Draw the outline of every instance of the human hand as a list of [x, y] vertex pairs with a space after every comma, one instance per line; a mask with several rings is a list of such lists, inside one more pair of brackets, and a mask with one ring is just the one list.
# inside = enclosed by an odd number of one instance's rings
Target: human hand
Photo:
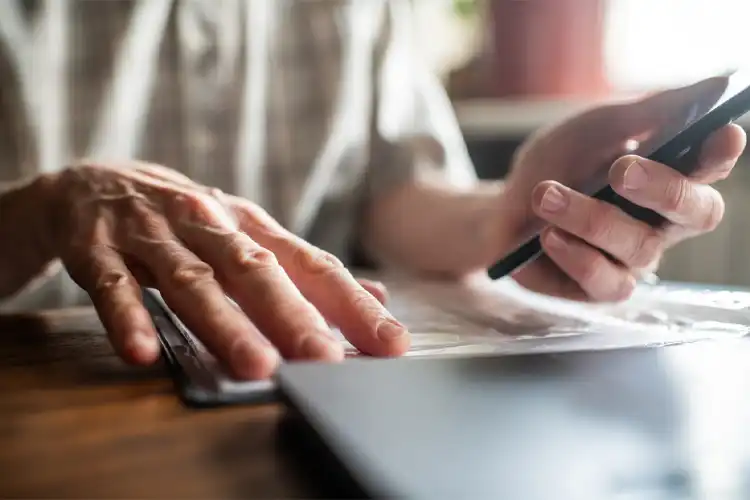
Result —
[[[328, 323], [337, 326], [351, 343], [364, 353], [379, 356], [400, 355], [409, 348], [408, 331], [384, 308], [385, 290], [376, 283], [356, 280], [336, 258], [288, 232], [257, 205], [198, 184], [172, 170], [148, 164], [113, 166], [84, 163], [53, 175], [50, 180], [51, 206], [49, 242], [75, 281], [88, 292], [116, 351], [127, 361], [143, 364], [155, 361], [160, 351], [154, 326], [142, 302], [140, 286], [157, 288], [170, 308], [234, 376], [247, 379], [265, 378], [272, 374], [281, 358], [336, 361], [344, 358], [343, 346], [332, 334]], [[230, 304], [227, 295], [240, 307]]]
[[[640, 275], [655, 270], [665, 250], [681, 241], [714, 230], [722, 219], [725, 207], [721, 194], [709, 185], [727, 177], [745, 147], [746, 139], [744, 130], [734, 124], [718, 130], [703, 144], [699, 157], [699, 168], [692, 176], [683, 176], [667, 166], [629, 154], [635, 141], [643, 141], [657, 133], [672, 119], [685, 115], [696, 100], [716, 93], [726, 82], [721, 79], [710, 79], [691, 86], [659, 93], [634, 102], [613, 104], [592, 109], [534, 136], [520, 148], [506, 183], [506, 190], [502, 197], [503, 242], [513, 242], [504, 247], [504, 255], [540, 228], [544, 256], [514, 273], [515, 280], [525, 287], [546, 294], [579, 300], [616, 301], [629, 298]], [[608, 182], [618, 194], [636, 204], [654, 210], [667, 219], [668, 225], [656, 229], [631, 217], [612, 205], [580, 194], [591, 179], [598, 179], [600, 187]]]

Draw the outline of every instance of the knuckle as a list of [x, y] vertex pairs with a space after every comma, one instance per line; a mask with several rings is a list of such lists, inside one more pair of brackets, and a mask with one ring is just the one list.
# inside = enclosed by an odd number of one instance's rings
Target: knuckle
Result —
[[601, 254], [597, 253], [593, 258], [581, 260], [581, 267], [579, 279], [581, 284], [585, 289], [594, 290], [598, 289], [602, 274], [606, 267], [605, 257]]
[[127, 287], [130, 283], [128, 276], [122, 271], [109, 270], [98, 276], [94, 284], [95, 291], [99, 293], [108, 294]]
[[610, 218], [611, 211], [609, 207], [602, 207], [599, 209], [587, 211], [589, 212], [583, 219], [582, 237], [592, 242], [600, 243], [609, 239], [612, 232], [611, 216]]
[[178, 195], [179, 201], [179, 212], [182, 214], [180, 218], [184, 218], [194, 224], [231, 229], [236, 229], [237, 224], [229, 210], [219, 199], [207, 193], [197, 192], [194, 191]]
[[351, 308], [355, 310], [365, 321], [369, 325], [375, 329], [382, 322], [390, 319], [390, 317], [383, 307], [381, 303], [370, 294], [363, 290], [357, 290], [350, 296]]
[[359, 291], [355, 291], [352, 298], [352, 303], [356, 306], [368, 306], [370, 302], [369, 298], [366, 293]]
[[128, 193], [119, 198], [121, 200], [121, 204], [125, 212], [143, 216], [151, 213], [152, 207], [146, 195], [142, 193], [132, 192], [134, 193]]
[[725, 208], [725, 204], [723, 198], [719, 195], [714, 195], [709, 198], [708, 207], [699, 227], [700, 231], [709, 232], [715, 230], [719, 225], [723, 219]]
[[208, 195], [198, 192], [190, 191], [188, 192], [181, 192], [174, 197], [174, 201], [180, 212], [193, 219], [198, 218], [202, 219], [211, 216], [212, 212], [211, 201]]
[[310, 248], [300, 247], [295, 250], [294, 260], [303, 271], [313, 274], [323, 275], [341, 272], [344, 268], [343, 263], [333, 255], [325, 251], [315, 248]]
[[632, 240], [633, 244], [627, 256], [627, 260], [626, 264], [637, 268], [646, 267], [652, 263], [658, 256], [661, 252], [663, 244], [663, 238], [658, 232], [649, 228], [639, 232], [638, 236]]
[[255, 203], [242, 199], [237, 200], [233, 197], [230, 196], [233, 202], [236, 202], [238, 210], [248, 221], [258, 223], [265, 223], [269, 221], [275, 223], [275, 219], [261, 206]]
[[257, 272], [267, 269], [276, 269], [279, 265], [278, 260], [275, 254], [269, 250], [250, 242], [249, 239], [240, 235], [234, 235], [230, 244], [230, 259], [241, 274]]
[[688, 181], [684, 179], [680, 179], [669, 183], [668, 184], [665, 191], [664, 204], [664, 208], [669, 212], [674, 213], [678, 213], [683, 211], [687, 203], [690, 192], [690, 185]]
[[211, 210], [211, 198], [207, 194], [194, 191], [190, 191], [179, 194], [180, 203], [196, 212], [207, 211]]
[[363, 290], [358, 290], [354, 292], [352, 299], [352, 303], [354, 307], [360, 310], [370, 311], [374, 313], [378, 313], [381, 309], [380, 304], [372, 295], [367, 292]]
[[214, 282], [214, 271], [209, 265], [201, 261], [195, 261], [181, 264], [173, 269], [169, 276], [169, 280], [170, 284], [178, 289], [190, 289], [201, 288]]

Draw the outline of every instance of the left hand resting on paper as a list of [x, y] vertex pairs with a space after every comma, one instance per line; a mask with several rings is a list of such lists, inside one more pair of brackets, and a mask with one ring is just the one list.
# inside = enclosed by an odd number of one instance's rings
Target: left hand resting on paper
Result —
[[[503, 241], [508, 243], [505, 254], [528, 237], [529, 228], [547, 226], [541, 233], [545, 255], [517, 272], [514, 277], [523, 287], [546, 294], [579, 300], [602, 301], [618, 301], [629, 297], [640, 274], [655, 270], [664, 251], [678, 242], [714, 230], [723, 218], [724, 203], [719, 192], [709, 185], [727, 177], [745, 146], [745, 132], [738, 126], [727, 126], [714, 133], [704, 144], [700, 153], [699, 167], [693, 176], [686, 177], [666, 166], [632, 155], [622, 156], [612, 164], [611, 160], [626, 153], [630, 144], [660, 130], [670, 117], [678, 116], [700, 96], [718, 82], [716, 78], [688, 87], [659, 93], [635, 102], [614, 104], [595, 108], [534, 136], [521, 147], [508, 177], [501, 204]], [[655, 229], [627, 215], [616, 207], [581, 194], [572, 188], [591, 178], [602, 166], [611, 168], [602, 172], [602, 185], [607, 182], [624, 198], [660, 213], [670, 222], [664, 229]]]

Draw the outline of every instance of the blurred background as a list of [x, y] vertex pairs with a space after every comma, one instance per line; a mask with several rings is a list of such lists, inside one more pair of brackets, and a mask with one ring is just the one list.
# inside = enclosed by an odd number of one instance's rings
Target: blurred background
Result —
[[[418, 14], [415, 28], [424, 56], [449, 92], [478, 173], [483, 178], [503, 177], [514, 150], [531, 132], [605, 99], [685, 84], [750, 63], [747, 20], [750, 16], [750, 2], [729, 0], [415, 0]], [[669, 253], [659, 273], [662, 279], [750, 286], [750, 265], [746, 262], [750, 253], [750, 161], [746, 156], [731, 178], [718, 185], [728, 204], [725, 220], [716, 232], [678, 246]], [[739, 124], [750, 128], [750, 117], [744, 117]]]
[[[750, 17], [750, 1], [738, 0], [402, 0], [413, 3], [416, 11], [414, 30], [424, 60], [439, 77], [448, 91], [478, 175], [484, 178], [503, 178], [516, 148], [534, 131], [609, 98], [682, 85], [735, 67], [750, 66], [750, 37], [747, 22]], [[718, 185], [727, 200], [727, 212], [723, 224], [713, 233], [679, 245], [669, 253], [659, 273], [663, 279], [750, 286], [750, 194], [750, 154], [746, 156], [731, 178]], [[29, 8], [44, 5], [54, 12], [63, 2], [18, 1]], [[6, 14], [12, 2], [0, 0], [0, 20], [14, 20]], [[46, 44], [62, 33], [41, 31], [38, 38]], [[106, 11], [117, 6], [116, 0], [85, 1], [98, 4]], [[59, 123], [45, 116], [45, 133], [57, 130]], [[203, 152], [209, 141], [201, 133], [194, 147]], [[166, 156], [172, 155], [172, 142], [158, 141]], [[173, 91], [166, 75], [159, 96]], [[98, 28], [105, 31], [112, 27], [94, 15]], [[31, 65], [32, 75], [46, 68], [41, 64]], [[79, 109], [80, 116], [87, 118], [95, 109]], [[750, 129], [750, 115], [740, 120], [740, 124]], [[14, 134], [0, 132], [0, 151], [4, 140]], [[51, 153], [49, 164], [58, 164]], [[0, 126], [15, 126], [0, 121]], [[6, 30], [7, 37], [17, 33]], [[331, 0], [297, 0], [310, 2]]]

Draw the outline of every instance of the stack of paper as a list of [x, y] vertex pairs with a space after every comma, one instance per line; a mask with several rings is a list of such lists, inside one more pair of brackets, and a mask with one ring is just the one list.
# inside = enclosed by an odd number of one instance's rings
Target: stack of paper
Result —
[[[664, 345], [709, 340], [736, 338], [750, 334], [750, 292], [712, 289], [685, 285], [641, 286], [630, 300], [616, 304], [587, 304], [542, 296], [525, 290], [509, 279], [492, 282], [481, 280], [461, 284], [410, 280], [398, 277], [380, 278], [389, 289], [390, 299], [388, 306], [392, 313], [410, 329], [413, 346], [407, 356], [433, 356], [487, 354], [507, 354], [591, 350]], [[238, 382], [229, 377], [195, 335], [187, 329], [163, 302], [156, 291], [152, 296], [161, 303], [160, 309], [151, 308], [154, 320], [166, 349], [173, 353], [172, 362], [180, 364], [185, 375], [204, 395], [218, 401], [235, 400], [273, 391], [273, 381]], [[350, 357], [361, 354], [337, 332]]]
[[[641, 285], [629, 301], [613, 304], [591, 304], [548, 297], [527, 291], [511, 280], [477, 281], [460, 285], [437, 282], [415, 282], [393, 278], [385, 280], [393, 297], [390, 310], [411, 329], [413, 338], [411, 355], [463, 354], [468, 352], [507, 353], [615, 348], [660, 345], [742, 336], [750, 333], [750, 292], [713, 289], [706, 287], [671, 284], [655, 286]], [[349, 345], [351, 354], [357, 352]]]

